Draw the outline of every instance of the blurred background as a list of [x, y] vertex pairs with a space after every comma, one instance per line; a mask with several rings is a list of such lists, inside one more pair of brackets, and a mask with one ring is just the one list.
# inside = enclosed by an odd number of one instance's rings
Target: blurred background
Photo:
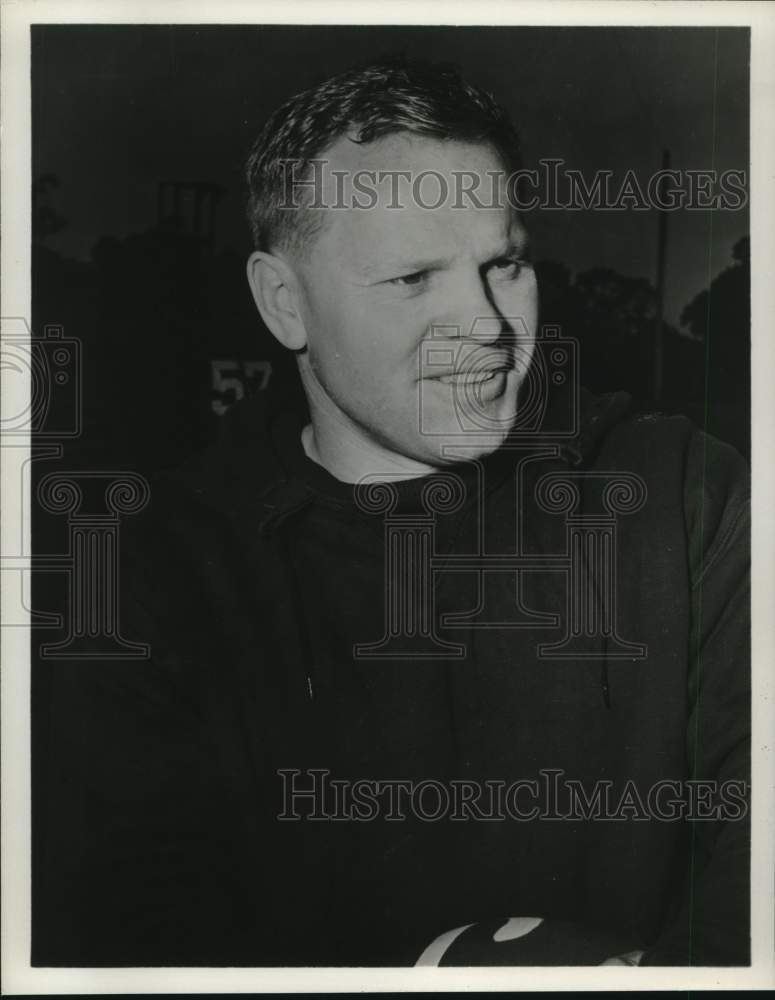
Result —
[[[508, 107], [521, 134], [525, 167], [555, 157], [590, 181], [597, 171], [611, 171], [618, 182], [632, 169], [644, 187], [668, 154], [672, 170], [748, 171], [748, 29], [618, 28], [45, 25], [32, 27], [33, 217], [33, 330], [38, 337], [51, 325], [82, 344], [83, 434], [66, 448], [71, 464], [133, 469], [147, 474], [177, 463], [217, 435], [220, 416], [242, 393], [260, 391], [289, 364], [258, 318], [245, 279], [245, 261], [251, 248], [244, 212], [243, 162], [267, 114], [289, 96], [357, 63], [394, 52], [453, 63]], [[684, 414], [749, 455], [749, 222], [747, 205], [737, 210], [536, 210], [526, 213], [542, 297], [542, 321], [579, 340], [583, 383], [595, 392], [626, 388], [643, 407]]]

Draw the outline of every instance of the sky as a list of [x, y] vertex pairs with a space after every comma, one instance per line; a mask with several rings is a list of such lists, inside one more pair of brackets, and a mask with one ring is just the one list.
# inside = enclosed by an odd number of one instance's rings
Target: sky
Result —
[[[489, 90], [509, 109], [520, 133], [526, 167], [554, 157], [591, 179], [597, 170], [611, 170], [618, 181], [631, 168], [643, 185], [661, 165], [663, 150], [668, 148], [674, 170], [749, 170], [748, 29], [672, 28], [470, 28], [343, 26], [121, 26], [77, 25], [33, 27], [33, 176], [52, 173], [60, 179], [54, 203], [68, 225], [47, 243], [61, 253], [86, 260], [100, 235], [120, 237], [146, 230], [155, 223], [157, 185], [167, 179], [215, 182], [226, 190], [218, 206], [217, 247], [247, 254], [251, 248], [244, 218], [243, 161], [266, 116], [287, 97], [368, 58], [396, 52], [456, 63], [469, 79]], [[526, 216], [537, 259], [559, 259], [576, 272], [599, 266], [655, 280], [658, 212], [536, 211]], [[729, 263], [732, 245], [749, 230], [748, 211], [681, 210], [669, 214], [665, 294], [667, 319], [677, 324], [682, 308]]]

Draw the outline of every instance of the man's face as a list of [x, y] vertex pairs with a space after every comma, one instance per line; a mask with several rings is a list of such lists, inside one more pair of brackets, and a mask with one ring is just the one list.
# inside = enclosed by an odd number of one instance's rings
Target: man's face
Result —
[[402, 132], [362, 146], [343, 138], [326, 154], [326, 204], [336, 202], [332, 171], [345, 171], [344, 203], [350, 205], [350, 180], [357, 171], [408, 171], [413, 179], [424, 171], [436, 171], [446, 178], [449, 195], [439, 208], [422, 207], [439, 201], [440, 182], [429, 174], [421, 184], [418, 204], [412, 194], [412, 181], [402, 180], [395, 196], [394, 179], [375, 184], [379, 199], [373, 208], [325, 209], [325, 224], [304, 258], [295, 264], [301, 286], [308, 350], [300, 364], [317, 440], [338, 435], [369, 462], [355, 461], [364, 472], [380, 474], [379, 460], [417, 473], [488, 453], [500, 446], [516, 416], [518, 391], [533, 350], [539, 302], [533, 269], [525, 262], [526, 234], [500, 188], [500, 207], [482, 208], [464, 196], [455, 208], [455, 171], [482, 176], [479, 198], [488, 202], [493, 171], [503, 179], [503, 165], [490, 146], [425, 138]]

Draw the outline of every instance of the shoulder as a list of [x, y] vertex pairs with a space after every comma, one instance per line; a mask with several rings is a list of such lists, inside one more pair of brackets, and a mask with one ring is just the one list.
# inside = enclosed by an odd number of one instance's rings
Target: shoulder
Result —
[[241, 565], [250, 539], [258, 534], [266, 498], [283, 478], [282, 463], [275, 450], [261, 408], [237, 406], [224, 425], [222, 434], [206, 449], [175, 468], [160, 472], [149, 481], [149, 503], [141, 513], [122, 522], [120, 539], [122, 589], [126, 595], [154, 615], [166, 619], [178, 618], [192, 627], [198, 598], [204, 602], [218, 579], [225, 585], [228, 569]]
[[602, 434], [594, 460], [596, 466], [607, 465], [647, 472], [656, 480], [669, 475], [689, 494], [700, 490], [707, 502], [715, 505], [747, 494], [749, 477], [747, 463], [734, 447], [703, 431], [687, 417], [657, 412], [632, 412], [619, 419]]
[[693, 577], [707, 569], [713, 560], [730, 546], [744, 541], [748, 529], [750, 502], [750, 473], [746, 461], [734, 447], [703, 431], [686, 417], [656, 413], [635, 413], [618, 422], [606, 435], [595, 458], [595, 467], [633, 472], [643, 479], [651, 503], [655, 508], [682, 514]]
[[696, 584], [726, 554], [732, 554], [741, 565], [747, 565], [750, 553], [750, 475], [748, 465], [736, 449], [706, 433], [697, 430], [691, 439], [687, 450], [684, 489], [684, 500], [692, 577]]

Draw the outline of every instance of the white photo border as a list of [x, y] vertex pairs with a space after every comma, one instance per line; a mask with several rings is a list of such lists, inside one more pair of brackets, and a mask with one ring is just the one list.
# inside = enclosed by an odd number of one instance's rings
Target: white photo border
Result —
[[[773, 194], [775, 160], [775, 4], [768, 2], [639, 2], [624, 0], [579, 3], [574, 0], [492, 2], [488, 0], [394, 0], [368, 3], [363, 0], [264, 0], [259, 6], [249, 0], [82, 0], [2, 0], [2, 86], [0, 90], [2, 251], [1, 317], [30, 317], [31, 119], [30, 72], [30, 25], [39, 23], [286, 24], [520, 25], [747, 26], [751, 28], [751, 201], [752, 314], [753, 632], [752, 965], [748, 968], [633, 968], [595, 967], [322, 969], [318, 968], [36, 968], [30, 967], [30, 671], [27, 629], [0, 628], [2, 647], [2, 958], [4, 994], [240, 993], [279, 992], [608, 990], [765, 988], [775, 986], [774, 847], [773, 738], [775, 731], [775, 688], [772, 665], [775, 660], [775, 476], [771, 445], [775, 434], [775, 396], [771, 385], [775, 359], [772, 319], [775, 314], [775, 283], [765, 269], [775, 258], [775, 216]], [[20, 524], [23, 487], [1, 448], [3, 498], [0, 552]], [[7, 378], [3, 367], [3, 415], [19, 413], [29, 398], [29, 388]], [[2, 607], [10, 599], [3, 590]]]

